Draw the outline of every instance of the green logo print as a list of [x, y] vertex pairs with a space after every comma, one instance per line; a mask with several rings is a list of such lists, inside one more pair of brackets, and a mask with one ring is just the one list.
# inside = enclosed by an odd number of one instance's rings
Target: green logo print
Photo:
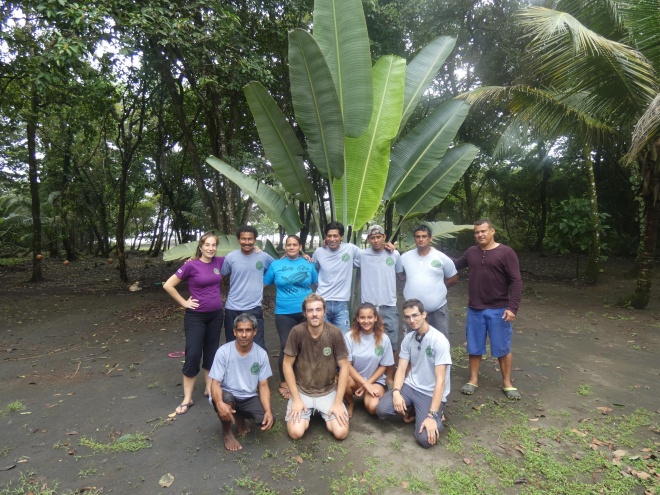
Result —
[[442, 266], [442, 262], [439, 260], [435, 259], [431, 261], [431, 266], [435, 268], [441, 268]]
[[341, 258], [343, 262], [348, 262], [350, 258], [349, 254], [348, 253], [344, 253]]
[[329, 347], [325, 347], [323, 350], [323, 355], [326, 356], [330, 356], [331, 354], [331, 348]]
[[431, 346], [429, 345], [427, 345], [425, 350], [427, 357], [432, 357], [433, 355], [433, 351]]
[[380, 346], [376, 346], [375, 351], [375, 355], [379, 357], [382, 357], [384, 352], [384, 349], [382, 345]]
[[263, 262], [261, 261], [257, 261], [256, 264], [256, 269], [258, 270], [262, 270], [263, 268]]
[[218, 268], [214, 268], [213, 271], [213, 272], [215, 275], [219, 275], [220, 274], [220, 270]]
[[258, 363], [254, 363], [251, 367], [250, 370], [253, 375], [258, 375], [261, 369], [259, 364]]
[[394, 265], [394, 261], [392, 257], [388, 257], [386, 260], [386, 265], [391, 267], [392, 266]]

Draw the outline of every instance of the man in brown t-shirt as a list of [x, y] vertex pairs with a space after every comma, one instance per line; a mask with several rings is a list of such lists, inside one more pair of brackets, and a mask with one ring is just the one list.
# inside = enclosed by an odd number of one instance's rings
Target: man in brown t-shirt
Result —
[[[288, 403], [286, 417], [288, 434], [294, 439], [300, 439], [307, 430], [312, 413], [318, 411], [326, 422], [327, 429], [338, 439], [342, 440], [347, 437], [349, 429], [347, 411], [342, 401], [346, 388], [349, 372], [348, 353], [342, 333], [337, 327], [325, 321], [326, 305], [324, 298], [312, 293], [303, 301], [303, 311], [308, 322], [292, 327], [284, 351], [283, 372], [291, 396]], [[339, 366], [339, 375], [335, 372]]]

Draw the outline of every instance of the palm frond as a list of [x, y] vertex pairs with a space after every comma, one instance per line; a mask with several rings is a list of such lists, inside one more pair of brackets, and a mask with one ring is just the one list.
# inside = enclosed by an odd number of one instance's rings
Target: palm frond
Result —
[[629, 151], [624, 158], [624, 162], [633, 163], [638, 155], [653, 141], [660, 138], [660, 94], [658, 94], [635, 126], [633, 134], [632, 141]]

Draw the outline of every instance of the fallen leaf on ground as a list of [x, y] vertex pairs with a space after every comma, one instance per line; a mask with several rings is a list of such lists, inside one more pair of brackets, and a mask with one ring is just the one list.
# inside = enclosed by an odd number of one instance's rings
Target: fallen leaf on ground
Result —
[[74, 430], [72, 431], [66, 432], [66, 435], [76, 435], [80, 432]]
[[613, 456], [616, 457], [622, 457], [626, 455], [628, 453], [624, 450], [617, 450], [613, 452]]
[[535, 422], [539, 421], [539, 418], [529, 418], [530, 423], [531, 422]]
[[11, 465], [10, 465], [0, 468], [0, 471], [7, 471], [12, 469], [17, 466], [15, 465], [17, 464], [13, 464]]
[[527, 482], [526, 478], [519, 478], [513, 482], [515, 483], [513, 484], [526, 484]]
[[19, 460], [18, 459], [17, 464], [26, 463], [28, 462], [28, 459], [23, 458]]
[[174, 477], [169, 472], [161, 477], [159, 481], [159, 485], [162, 487], [169, 487], [173, 484], [174, 480]]
[[407, 489], [408, 487], [408, 483], [406, 481], [402, 481], [401, 484], [402, 488]]
[[169, 416], [167, 417], [172, 418], [174, 417], [178, 414], [175, 412], [173, 412], [167, 415]]
[[299, 454], [295, 459], [297, 463], [302, 464], [303, 464], [303, 459]]
[[645, 472], [641, 471], [634, 471], [631, 473], [639, 479], [644, 480], [651, 478], [651, 475]]
[[606, 415], [613, 411], [613, 409], [608, 407], [602, 406], [596, 407], [596, 409], [600, 411], [601, 411], [602, 414]]
[[463, 461], [466, 465], [471, 465], [472, 463], [472, 461], [468, 458], [464, 458]]
[[581, 437], [587, 436], [585, 435], [587, 434], [581, 431], [576, 429], [572, 429], [571, 431], [577, 435]]

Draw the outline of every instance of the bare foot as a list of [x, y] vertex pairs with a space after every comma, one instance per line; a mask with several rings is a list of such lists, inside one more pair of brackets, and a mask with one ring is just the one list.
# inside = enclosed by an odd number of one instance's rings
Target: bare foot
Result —
[[237, 451], [242, 450], [242, 446], [235, 437], [231, 430], [224, 433], [225, 448], [230, 451]]
[[250, 429], [244, 418], [237, 416], [236, 421], [239, 436], [244, 437], [250, 430]]
[[406, 411], [403, 420], [406, 423], [411, 423], [415, 421], [416, 413], [415, 414], [415, 409], [413, 407], [409, 407]]
[[354, 407], [354, 403], [352, 400], [351, 402], [347, 402], [346, 405], [349, 419], [352, 418]]

